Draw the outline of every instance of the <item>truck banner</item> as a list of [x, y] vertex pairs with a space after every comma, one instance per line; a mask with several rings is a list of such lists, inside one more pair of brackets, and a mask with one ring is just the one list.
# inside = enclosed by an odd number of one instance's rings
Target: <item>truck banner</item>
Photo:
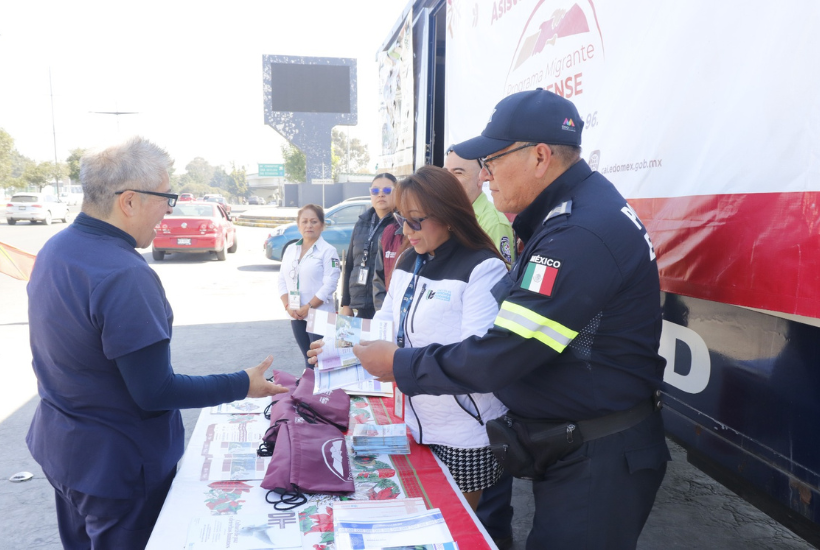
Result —
[[381, 171], [388, 171], [396, 175], [411, 174], [413, 169], [414, 125], [414, 58], [412, 24], [413, 12], [410, 10], [394, 42], [385, 50], [378, 53], [380, 90], [380, 110], [382, 125], [382, 136], [381, 153], [379, 166]]
[[820, 74], [812, 60], [820, 49], [820, 3], [803, 1], [774, 4], [757, 1], [717, 3], [695, 0], [671, 4], [642, 0], [447, 0], [445, 131], [447, 145], [479, 135], [498, 101], [509, 94], [542, 87], [574, 101], [583, 119], [583, 158], [618, 187], [648, 228], [657, 254], [663, 290], [681, 295], [807, 317], [820, 318]]

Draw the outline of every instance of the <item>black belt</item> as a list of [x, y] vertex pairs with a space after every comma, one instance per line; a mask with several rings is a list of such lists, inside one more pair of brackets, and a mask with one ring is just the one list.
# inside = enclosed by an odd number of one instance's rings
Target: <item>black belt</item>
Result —
[[622, 411], [615, 412], [605, 416], [590, 420], [580, 421], [576, 422], [585, 442], [617, 433], [633, 427], [649, 416], [652, 412], [661, 408], [661, 402], [659, 398], [659, 392], [655, 392], [652, 401], [645, 401], [632, 408]]

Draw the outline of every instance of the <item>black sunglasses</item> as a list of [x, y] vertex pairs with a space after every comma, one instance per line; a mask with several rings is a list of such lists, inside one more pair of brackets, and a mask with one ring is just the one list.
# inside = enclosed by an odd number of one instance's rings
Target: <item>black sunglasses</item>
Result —
[[488, 157], [480, 158], [477, 160], [482, 168], [486, 169], [488, 173], [492, 176], [493, 175], [488, 164], [488, 163], [510, 154], [517, 151], [530, 147], [537, 146], [539, 143], [527, 143], [527, 144], [520, 146], [500, 154]]
[[394, 217], [399, 224], [402, 225], [406, 223], [413, 231], [420, 231], [422, 228], [422, 222], [430, 217], [416, 218], [406, 218], [397, 213], [394, 213]]
[[179, 196], [178, 194], [163, 193], [131, 189], [127, 189], [113, 193], [116, 195], [120, 195], [127, 191], [131, 191], [137, 193], [150, 195], [162, 197], [167, 199], [168, 206], [173, 208], [176, 204]]
[[377, 188], [379, 187], [374, 187], [370, 188], [370, 193], [375, 196], [382, 192], [386, 195], [390, 195], [392, 192], [393, 188], [391, 187]]

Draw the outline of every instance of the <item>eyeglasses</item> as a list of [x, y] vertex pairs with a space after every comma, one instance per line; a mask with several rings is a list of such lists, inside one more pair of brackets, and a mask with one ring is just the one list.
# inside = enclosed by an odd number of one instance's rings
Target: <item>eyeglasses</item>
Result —
[[370, 193], [375, 196], [379, 194], [381, 192], [385, 194], [386, 195], [390, 195], [392, 192], [393, 188], [391, 187], [377, 188], [379, 187], [372, 187], [374, 188], [370, 188]]
[[488, 164], [488, 163], [496, 160], [504, 156], [508, 155], [512, 153], [526, 148], [531, 147], [538, 145], [537, 143], [529, 143], [494, 156], [489, 157], [479, 158], [478, 161], [482, 168], [487, 170], [487, 171], [491, 177], [493, 175]]
[[164, 193], [155, 192], [132, 189], [128, 189], [120, 191], [113, 193], [116, 195], [120, 195], [127, 191], [131, 191], [137, 193], [150, 195], [162, 197], [167, 199], [167, 203], [169, 207], [174, 207], [176, 204], [179, 196], [178, 194]]
[[422, 222], [430, 217], [416, 218], [406, 218], [397, 213], [394, 213], [394, 217], [399, 224], [402, 225], [406, 223], [413, 231], [420, 231], [422, 228]]

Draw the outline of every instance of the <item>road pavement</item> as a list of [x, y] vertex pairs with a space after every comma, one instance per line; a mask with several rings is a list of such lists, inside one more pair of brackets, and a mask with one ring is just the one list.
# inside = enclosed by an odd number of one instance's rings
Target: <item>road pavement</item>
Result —
[[[239, 250], [222, 263], [207, 254], [169, 256], [162, 263], [153, 261], [149, 250], [140, 251], [161, 277], [175, 314], [172, 360], [176, 372], [195, 375], [234, 371], [255, 365], [268, 354], [274, 354], [274, 367], [296, 374], [302, 371], [302, 362], [275, 287], [279, 264], [265, 259], [262, 246], [269, 229], [238, 226]], [[61, 549], [57, 531], [52, 490], [26, 448], [24, 438], [38, 400], [35, 379], [31, 371], [25, 283], [0, 274], [0, 365], [4, 376], [0, 394], [0, 550]], [[638, 545], [638, 549], [807, 549], [811, 546], [687, 463], [684, 451], [670, 442], [674, 457]], [[36, 226], [21, 224], [11, 227], [0, 218], [0, 241], [36, 253], [48, 237], [63, 229], [66, 225]], [[516, 479], [514, 492], [516, 550], [523, 550], [533, 511], [529, 483]], [[199, 410], [182, 411], [187, 433], [192, 432]], [[22, 470], [35, 474], [32, 480], [20, 484], [7, 481], [10, 476]]]

